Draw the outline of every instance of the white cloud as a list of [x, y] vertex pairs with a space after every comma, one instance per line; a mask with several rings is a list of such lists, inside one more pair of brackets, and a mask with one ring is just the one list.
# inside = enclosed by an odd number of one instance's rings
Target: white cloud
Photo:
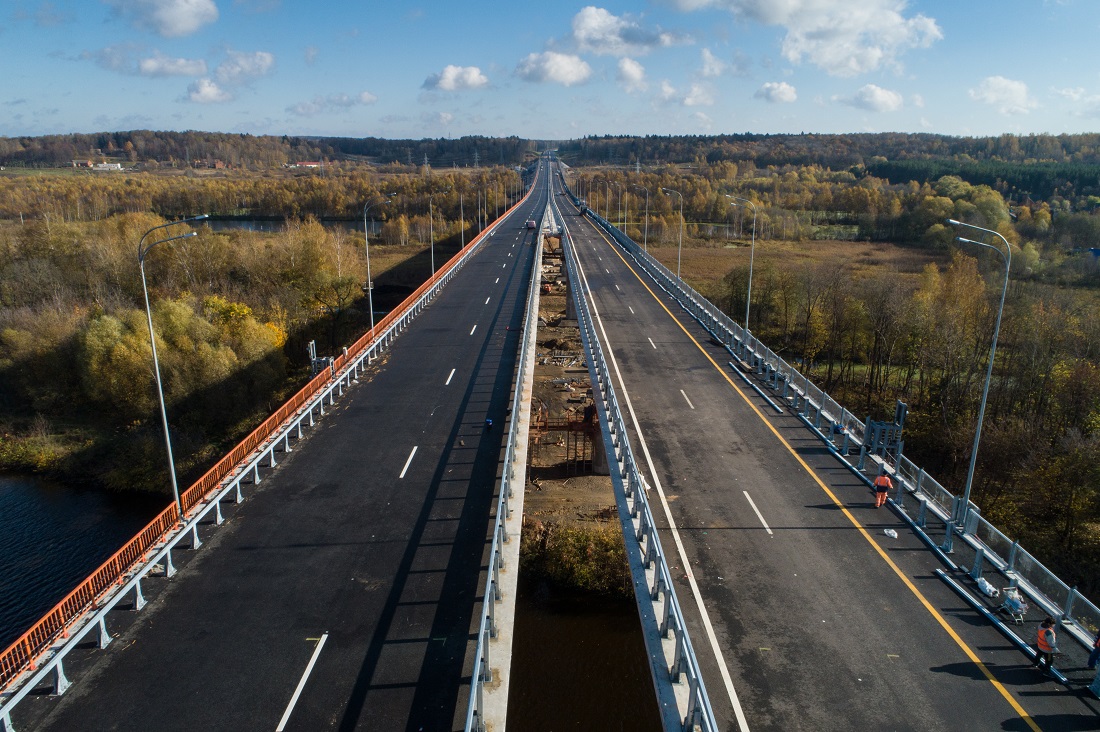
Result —
[[703, 65], [701, 71], [702, 76], [707, 77], [716, 77], [721, 75], [726, 69], [728, 65], [724, 62], [716, 57], [708, 48], [703, 48], [701, 53]]
[[761, 86], [754, 95], [754, 97], [773, 103], [791, 103], [797, 100], [796, 88], [785, 82], [767, 82]]
[[141, 59], [138, 63], [138, 71], [141, 75], [150, 76], [201, 76], [207, 73], [207, 64], [203, 59], [170, 58], [158, 52], [151, 57]]
[[213, 80], [206, 78], [202, 78], [189, 85], [188, 90], [188, 99], [193, 102], [205, 104], [227, 102], [233, 99], [232, 95], [219, 87]]
[[524, 80], [532, 82], [553, 82], [567, 86], [582, 83], [591, 76], [591, 67], [583, 60], [579, 56], [548, 51], [541, 53], [532, 53], [519, 62], [515, 71], [516, 75]]
[[192, 34], [204, 26], [216, 21], [220, 15], [214, 0], [105, 0], [118, 12], [124, 16], [131, 18], [135, 25], [151, 30], [164, 37], [178, 37]]
[[314, 46], [307, 46], [304, 50], [304, 59], [307, 65], [312, 65], [315, 63], [318, 53], [318, 48]]
[[924, 108], [925, 104], [925, 101], [922, 95], [918, 94], [913, 94], [911, 98], [911, 102], [915, 108]]
[[975, 100], [996, 107], [1001, 114], [1006, 115], [1026, 114], [1032, 109], [1039, 105], [1030, 95], [1027, 86], [1024, 82], [1008, 79], [999, 75], [985, 78], [977, 88], [969, 90], [969, 96]]
[[352, 96], [345, 93], [340, 93], [327, 96], [316, 95], [312, 100], [295, 104], [287, 107], [287, 111], [298, 116], [314, 116], [319, 114], [348, 109], [358, 105], [373, 104], [377, 99], [374, 95], [364, 91], [357, 95]]
[[710, 89], [705, 85], [697, 83], [693, 83], [682, 101], [682, 105], [690, 107], [697, 106], [712, 106], [714, 103], [713, 95]]
[[699, 111], [694, 113], [692, 116], [695, 121], [705, 130], [709, 130], [713, 127], [713, 122], [711, 118], [703, 112]]
[[636, 92], [645, 91], [648, 85], [646, 81], [645, 70], [643, 66], [638, 61], [626, 57], [619, 59], [618, 64], [617, 80], [626, 91], [631, 93]]
[[447, 65], [440, 73], [429, 76], [423, 83], [422, 88], [433, 90], [448, 91], [455, 91], [480, 88], [488, 85], [489, 81], [477, 66], [462, 67], [454, 65]]
[[876, 112], [889, 112], [896, 111], [903, 106], [903, 97], [897, 92], [879, 87], [873, 84], [867, 84], [856, 91], [851, 97], [834, 97], [834, 99], [850, 106]]
[[134, 67], [132, 56], [136, 49], [132, 44], [125, 43], [106, 47], [96, 51], [83, 51], [79, 57], [84, 60], [90, 60], [105, 69], [122, 73], [133, 73]]
[[275, 58], [273, 54], [263, 51], [248, 53], [229, 50], [227, 54], [227, 59], [217, 66], [214, 73], [217, 80], [224, 85], [243, 85], [256, 78], [264, 76], [271, 72], [274, 68]]
[[643, 55], [654, 48], [674, 45], [687, 40], [677, 35], [657, 30], [647, 30], [628, 16], [616, 16], [605, 9], [587, 5], [574, 16], [572, 23], [573, 39], [579, 51], [603, 55], [625, 56], [630, 55]]
[[676, 88], [672, 86], [668, 80], [662, 80], [660, 86], [659, 97], [661, 100], [666, 102], [673, 101], [678, 95]]
[[1056, 95], [1077, 103], [1086, 97], [1086, 90], [1082, 87], [1076, 87], [1072, 88], [1064, 88], [1060, 89], [1056, 88], [1052, 88], [1051, 91]]
[[919, 13], [906, 18], [907, 0], [762, 0], [672, 0], [679, 9], [687, 11], [710, 7], [726, 9], [735, 14], [768, 25], [781, 26], [786, 32], [781, 44], [782, 56], [792, 63], [800, 63], [804, 58], [835, 76], [850, 76], [875, 70], [885, 64], [893, 64], [899, 55], [912, 48], [927, 48], [944, 36], [935, 20]]

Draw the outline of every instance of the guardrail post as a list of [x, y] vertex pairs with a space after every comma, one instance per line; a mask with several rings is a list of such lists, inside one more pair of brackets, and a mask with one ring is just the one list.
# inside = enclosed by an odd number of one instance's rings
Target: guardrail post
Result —
[[945, 554], [949, 554], [953, 553], [953, 539], [956, 525], [954, 520], [952, 519], [945, 524], [946, 533], [944, 542], [940, 548]]
[[253, 465], [253, 483], [258, 485], [261, 481], [260, 476], [258, 468], [258, 462]]
[[[1019, 544], [1018, 540], [1014, 540], [1011, 546], [1008, 554], [1006, 572], [1015, 574], [1015, 566]], [[1013, 577], [1013, 587], [1015, 580]]]
[[62, 660], [59, 658], [55, 664], [54, 669], [53, 695], [60, 696], [71, 686], [71, 682], [67, 678], [64, 672]]
[[196, 550], [202, 546], [202, 542], [200, 539], [198, 531], [198, 525], [197, 523], [192, 526], [192, 534], [191, 549]]
[[100, 650], [105, 649], [113, 639], [107, 629], [105, 619], [106, 621], [106, 616], [101, 614], [98, 624], [97, 641], [97, 645]]
[[1072, 614], [1073, 606], [1078, 595], [1079, 594], [1076, 585], [1075, 587], [1070, 588], [1061, 618], [1063, 621], [1072, 620]]
[[220, 526], [224, 521], [220, 506], [221, 504], [220, 498], [215, 500], [215, 525]]
[[915, 522], [918, 527], [923, 529], [926, 526], [928, 501], [923, 495], [918, 495], [919, 506], [918, 509], [918, 514]]
[[982, 575], [982, 568], [984, 560], [984, 554], [985, 550], [983, 546], [979, 546], [976, 551], [974, 563], [969, 574], [971, 578], [977, 581]]
[[172, 561], [172, 549], [169, 547], [165, 553], [163, 562], [165, 577], [168, 578], [172, 577], [177, 572]]
[[977, 530], [978, 519], [980, 514], [979, 508], [975, 505], [971, 504], [966, 514], [963, 529], [963, 536], [975, 534]]
[[133, 610], [136, 612], [141, 610], [146, 605], [146, 601], [143, 596], [141, 589], [141, 581], [140, 578], [134, 583], [134, 597]]

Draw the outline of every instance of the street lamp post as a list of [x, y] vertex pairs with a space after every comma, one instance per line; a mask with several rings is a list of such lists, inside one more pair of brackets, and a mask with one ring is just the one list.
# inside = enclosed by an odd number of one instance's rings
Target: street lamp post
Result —
[[958, 518], [964, 527], [969, 509], [969, 503], [987, 400], [996, 350], [1011, 264], [1011, 247], [1005, 238], [996, 231], [948, 218], [948, 223], [977, 230], [997, 236], [1005, 244], [1005, 250], [993, 245], [961, 237], [956, 237], [958, 241], [975, 245], [994, 250], [1001, 256], [1005, 263], [1005, 272], [1001, 298], [995, 325], [990, 355], [987, 367], [985, 380], [964, 490]]
[[617, 206], [619, 217], [619, 227], [621, 231], [624, 226], [622, 211], [622, 186], [616, 181], [609, 181], [611, 184], [616, 186], [618, 190], [618, 199]]
[[[429, 216], [430, 238], [431, 262], [431, 271], [433, 278], [435, 273], [434, 256], [434, 220], [433, 197], [436, 192], [431, 192], [429, 195]], [[449, 189], [441, 192], [441, 194], [449, 192]]]
[[631, 186], [645, 191], [646, 195], [645, 222], [643, 245], [644, 251], [647, 251], [648, 225], [649, 192], [647, 187], [636, 185]]
[[156, 245], [197, 235], [194, 231], [158, 240], [146, 245], [145, 240], [152, 232], [169, 227], [200, 220], [207, 218], [206, 214], [153, 227], [144, 233], [139, 241], [138, 250], [139, 267], [141, 276], [154, 369], [154, 373], [169, 468], [170, 482], [174, 499], [179, 513], [179, 517], [182, 521], [184, 513], [180, 497], [171, 444], [169, 427], [156, 347], [154, 329], [144, 267], [145, 255]]
[[392, 202], [392, 198], [383, 198], [383, 200], [372, 203], [365, 204], [363, 211], [367, 276], [366, 286], [368, 295], [368, 306], [370, 313], [370, 326], [372, 333], [374, 329], [374, 316], [372, 292], [373, 292], [373, 284], [371, 274], [369, 250], [369, 230], [367, 222], [367, 213], [374, 205], [384, 205]]
[[750, 250], [750, 263], [748, 279], [744, 327], [746, 333], [750, 332], [749, 321], [751, 298], [751, 290], [753, 271], [754, 252], [755, 244], [755, 231], [757, 216], [757, 209], [755, 205], [751, 200], [737, 196], [727, 194], [727, 198], [730, 198], [733, 205], [742, 206], [747, 203], [753, 209], [753, 221], [752, 236]]
[[683, 207], [683, 194], [676, 190], [665, 188], [660, 189], [667, 194], [672, 193], [676, 193], [680, 199], [680, 213], [681, 223], [679, 237], [677, 264], [677, 278], [680, 279], [681, 264], [682, 242], [684, 226]]

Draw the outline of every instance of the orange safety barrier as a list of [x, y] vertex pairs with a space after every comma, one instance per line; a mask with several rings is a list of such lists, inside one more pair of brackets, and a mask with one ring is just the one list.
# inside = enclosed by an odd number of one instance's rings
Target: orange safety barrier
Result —
[[[0, 655], [0, 690], [27, 668], [34, 668], [35, 659], [52, 644], [59, 635], [66, 636], [68, 625], [83, 614], [103, 593], [122, 579], [168, 531], [179, 523], [178, 507], [172, 503]], [[332, 381], [331, 371], [325, 370], [315, 377], [213, 466], [197, 481], [179, 496], [185, 513], [198, 504], [240, 463], [274, 434], [280, 426], [291, 417], [325, 386]], [[428, 280], [354, 343], [346, 356], [342, 355], [334, 360], [333, 369], [337, 374], [348, 363], [358, 357], [375, 339], [377, 333], [383, 332], [406, 313], [418, 299], [448, 273], [467, 252], [479, 243], [485, 235], [483, 231], [446, 263]], [[503, 219], [526, 200], [526, 196], [505, 212]]]

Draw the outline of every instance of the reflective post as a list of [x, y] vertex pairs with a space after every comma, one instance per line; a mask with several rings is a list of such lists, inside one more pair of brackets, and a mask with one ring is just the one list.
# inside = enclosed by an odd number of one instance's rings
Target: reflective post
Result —
[[958, 241], [976, 245], [996, 251], [1005, 262], [1005, 272], [1001, 298], [995, 325], [991, 349], [980, 406], [962, 502], [958, 511], [959, 523], [965, 526], [965, 521], [969, 508], [969, 503], [987, 400], [996, 350], [1011, 264], [1011, 247], [1005, 238], [996, 231], [958, 221], [950, 218], [947, 223], [973, 229], [995, 235], [1004, 243], [1005, 249], [989, 244], [961, 237], [956, 237]]
[[158, 240], [146, 245], [145, 240], [152, 232], [169, 227], [200, 220], [207, 218], [206, 214], [153, 227], [144, 233], [139, 241], [138, 256], [153, 361], [155, 381], [169, 469], [170, 482], [174, 499], [182, 522], [184, 514], [179, 492], [171, 444], [169, 427], [156, 347], [154, 329], [144, 267], [145, 255], [156, 245], [176, 240], [195, 236], [196, 232], [192, 231], [187, 233]]

